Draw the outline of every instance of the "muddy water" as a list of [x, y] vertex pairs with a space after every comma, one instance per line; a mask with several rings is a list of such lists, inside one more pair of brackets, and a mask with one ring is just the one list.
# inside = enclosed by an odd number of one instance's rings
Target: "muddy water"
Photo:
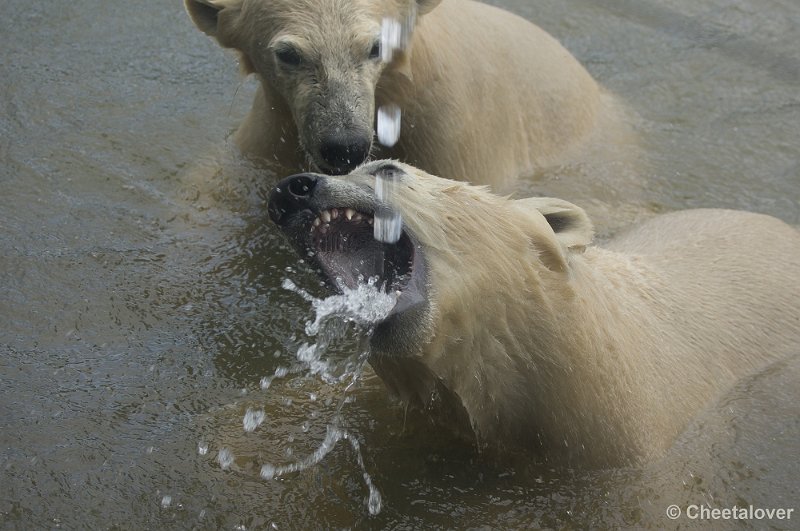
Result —
[[[249, 107], [254, 84], [238, 80], [234, 61], [193, 28], [178, 1], [140, 3], [115, 0], [39, 1], [6, 0], [0, 27], [0, 347], [0, 524], [4, 528], [290, 528], [382, 528], [649, 527], [702, 526], [698, 521], [665, 518], [668, 505], [796, 507], [800, 485], [800, 362], [795, 356], [744, 381], [704, 413], [661, 460], [647, 467], [593, 472], [556, 470], [529, 462], [494, 465], [388, 401], [379, 382], [367, 372], [354, 389], [301, 374], [276, 379], [264, 390], [260, 379], [294, 363], [312, 312], [304, 298], [281, 286], [285, 277], [312, 291], [317, 282], [268, 223], [263, 202], [275, 177], [233, 156], [223, 140]], [[636, 129], [647, 156], [645, 200], [651, 212], [706, 205], [758, 210], [800, 225], [800, 6], [788, 0], [754, 1], [516, 0], [498, 3], [537, 22], [561, 39], [604, 84], [623, 97], [637, 114]], [[262, 463], [285, 464], [311, 453], [323, 441], [330, 418], [344, 398], [344, 429], [359, 440], [364, 466], [383, 497], [382, 512], [370, 516], [363, 473], [351, 444], [338, 444], [318, 466], [268, 481], [259, 477]], [[570, 189], [567, 175], [587, 168], [563, 168], [520, 185], [579, 201], [595, 192]], [[265, 412], [264, 422], [250, 433], [242, 425], [246, 409]], [[753, 522], [754, 527], [796, 528], [800, 514], [793, 521]], [[346, 337], [339, 348], [345, 356], [355, 340]]]

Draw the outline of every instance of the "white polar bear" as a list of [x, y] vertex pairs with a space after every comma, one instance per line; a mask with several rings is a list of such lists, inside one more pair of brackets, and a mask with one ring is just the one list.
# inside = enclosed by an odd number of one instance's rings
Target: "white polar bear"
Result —
[[[517, 16], [492, 6], [465, 0], [185, 0], [186, 8], [198, 28], [215, 38], [221, 46], [238, 50], [244, 72], [257, 74], [260, 84], [251, 110], [234, 137], [244, 154], [273, 163], [278, 174], [292, 173], [310, 166], [329, 174], [346, 174], [370, 155], [400, 159], [440, 176], [503, 188], [517, 177], [551, 166], [579, 160], [592, 165], [605, 156], [617, 160], [612, 145], [625, 144], [623, 152], [633, 149], [621, 108], [562, 45], [540, 28]], [[413, 12], [417, 22], [408, 48], [387, 64], [381, 61], [380, 34], [383, 17], [402, 19]], [[372, 143], [376, 108], [393, 102], [402, 108], [402, 127], [399, 142], [389, 150]]]
[[[390, 289], [400, 293], [394, 310], [374, 331], [370, 363], [389, 388], [407, 402], [439, 412], [440, 421], [465, 425], [487, 447], [541, 452], [550, 460], [599, 466], [643, 462], [663, 452], [699, 410], [745, 375], [786, 354], [800, 351], [800, 231], [774, 218], [758, 214], [725, 210], [693, 210], [662, 215], [599, 247], [591, 245], [592, 227], [583, 210], [562, 200], [544, 198], [514, 200], [489, 193], [485, 188], [438, 178], [396, 161], [368, 163], [342, 179], [302, 173], [279, 183], [270, 200], [270, 216], [305, 253], [309, 250], [325, 275], [353, 285], [358, 277], [380, 276]], [[378, 202], [373, 191], [376, 174], [396, 177], [393, 207], [403, 216], [403, 235], [395, 246], [374, 242], [370, 222], [376, 210], [388, 207]]]

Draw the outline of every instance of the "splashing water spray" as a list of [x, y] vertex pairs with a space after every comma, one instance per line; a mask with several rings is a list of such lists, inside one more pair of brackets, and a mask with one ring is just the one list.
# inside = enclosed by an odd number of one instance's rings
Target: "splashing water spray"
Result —
[[[381, 511], [382, 497], [366, 469], [359, 441], [355, 436], [342, 427], [342, 412], [348, 394], [358, 381], [369, 356], [368, 341], [374, 324], [387, 316], [396, 303], [396, 295], [384, 292], [378, 284], [377, 277], [360, 282], [352, 289], [340, 284], [341, 294], [319, 299], [314, 297], [288, 279], [283, 280], [283, 288], [298, 294], [311, 304], [316, 317], [306, 323], [305, 333], [318, 339], [315, 344], [302, 343], [297, 349], [296, 357], [300, 364], [292, 369], [284, 367], [278, 368], [272, 377], [264, 377], [261, 382], [261, 388], [267, 390], [274, 378], [282, 378], [293, 372], [318, 375], [328, 384], [346, 383], [342, 398], [326, 428], [326, 437], [312, 453], [297, 461], [281, 465], [266, 463], [262, 465], [260, 475], [264, 480], [272, 480], [287, 474], [308, 469], [320, 463], [335, 447], [337, 443], [343, 440], [348, 442], [353, 450], [369, 493], [367, 500], [369, 514], [376, 515]], [[346, 360], [344, 371], [324, 358], [328, 346], [341, 332], [341, 322], [354, 324], [362, 332], [355, 359]], [[246, 430], [256, 422], [263, 421], [263, 416], [248, 410], [244, 420]]]

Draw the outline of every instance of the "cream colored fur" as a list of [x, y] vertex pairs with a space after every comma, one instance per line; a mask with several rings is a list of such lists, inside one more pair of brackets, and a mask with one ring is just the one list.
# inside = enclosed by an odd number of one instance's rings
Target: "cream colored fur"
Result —
[[[480, 442], [494, 447], [536, 449], [554, 461], [595, 465], [611, 465], [647, 461], [666, 449], [696, 413], [741, 377], [800, 347], [800, 232], [777, 219], [758, 214], [724, 210], [695, 210], [662, 215], [599, 247], [590, 244], [593, 228], [581, 209], [564, 201], [546, 198], [514, 200], [491, 194], [485, 189], [434, 177], [404, 165], [407, 174], [395, 189], [395, 205], [426, 255], [432, 308], [427, 318], [430, 338], [426, 344], [396, 344], [391, 352], [376, 353], [371, 363], [385, 382], [405, 400], [434, 409], [445, 402], [442, 391], [461, 404]], [[348, 179], [368, 186], [372, 177], [356, 171]]]
[[[497, 190], [516, 177], [552, 165], [580, 159], [590, 164], [609, 154], [612, 143], [629, 141], [620, 108], [568, 51], [542, 29], [504, 10], [468, 0], [417, 0], [420, 14], [410, 50], [386, 66], [355, 58], [379, 32], [382, 17], [406, 12], [410, 0], [186, 0], [187, 9], [200, 29], [216, 38], [222, 46], [239, 50], [245, 72], [256, 72], [261, 82], [251, 111], [234, 136], [243, 153], [278, 164], [277, 173], [293, 173], [315, 160], [320, 140], [320, 129], [331, 123], [372, 128], [376, 106], [395, 101], [404, 109], [400, 141], [392, 150], [373, 145], [373, 156], [398, 158], [441, 176], [491, 185]], [[273, 52], [275, 42], [289, 40], [306, 52], [318, 75], [312, 76], [278, 69]], [[332, 97], [326, 79], [332, 79], [352, 92], [338, 108], [325, 108]]]

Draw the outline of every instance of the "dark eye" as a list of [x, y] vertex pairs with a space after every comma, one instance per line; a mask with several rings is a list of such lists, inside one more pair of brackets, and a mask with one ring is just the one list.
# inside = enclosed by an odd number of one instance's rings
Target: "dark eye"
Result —
[[295, 67], [299, 66], [302, 62], [302, 58], [299, 52], [294, 47], [288, 46], [284, 46], [275, 50], [275, 55], [278, 61], [288, 66]]
[[380, 41], [375, 41], [371, 49], [370, 48], [369, 58], [372, 59], [376, 59], [380, 57], [381, 53]]
[[379, 176], [388, 179], [393, 180], [403, 175], [403, 170], [391, 163], [383, 163], [371, 173], [377, 177]]

